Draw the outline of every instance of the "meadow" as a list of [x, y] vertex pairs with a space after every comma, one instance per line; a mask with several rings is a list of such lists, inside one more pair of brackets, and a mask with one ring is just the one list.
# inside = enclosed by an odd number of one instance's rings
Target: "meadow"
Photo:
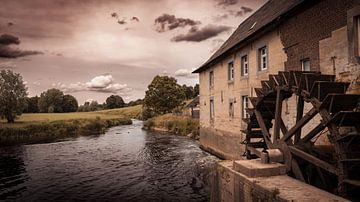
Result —
[[129, 107], [116, 109], [104, 110], [92, 112], [57, 113], [45, 113], [23, 114], [16, 119], [15, 123], [10, 124], [3, 120], [0, 121], [0, 146], [9, 145], [34, 143], [52, 141], [59, 139], [84, 135], [93, 135], [105, 133], [108, 128], [114, 126], [132, 124], [131, 118], [141, 118], [141, 105]]

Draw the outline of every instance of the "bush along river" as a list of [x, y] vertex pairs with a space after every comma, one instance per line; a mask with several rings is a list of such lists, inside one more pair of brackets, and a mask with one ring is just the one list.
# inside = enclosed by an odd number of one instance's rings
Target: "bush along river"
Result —
[[209, 201], [209, 179], [212, 169], [217, 158], [199, 149], [198, 143], [186, 137], [160, 134], [153, 132], [148, 132], [141, 129], [142, 121], [134, 121], [132, 125], [113, 127], [106, 134], [95, 136], [86, 136], [50, 143], [5, 147], [0, 147], [0, 201], [100, 201]]

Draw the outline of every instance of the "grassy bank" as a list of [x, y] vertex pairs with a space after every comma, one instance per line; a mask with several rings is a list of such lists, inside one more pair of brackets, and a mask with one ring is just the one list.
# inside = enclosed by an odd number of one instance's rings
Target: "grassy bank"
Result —
[[198, 139], [199, 135], [199, 120], [195, 119], [190, 118], [192, 117], [182, 116], [178, 116], [170, 114], [166, 114], [164, 115], [155, 117], [148, 120], [144, 122], [144, 128], [150, 130], [154, 130], [168, 132], [176, 135], [187, 136], [188, 136], [194, 139]]
[[27, 143], [32, 143], [48, 141], [69, 137], [75, 137], [81, 135], [86, 135], [101, 134], [105, 132], [107, 128], [114, 126], [132, 124], [131, 118], [138, 118], [141, 113], [141, 106], [135, 106], [120, 109], [106, 110], [91, 112], [61, 113], [47, 113], [25, 114], [21, 115], [14, 124], [8, 124], [5, 119], [0, 121], [0, 145], [9, 145]]

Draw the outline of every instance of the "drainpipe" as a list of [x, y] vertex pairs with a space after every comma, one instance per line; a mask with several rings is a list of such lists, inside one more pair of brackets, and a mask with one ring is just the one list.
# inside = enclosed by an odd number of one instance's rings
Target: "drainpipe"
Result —
[[333, 73], [336, 77], [336, 66], [335, 61], [337, 57], [336, 56], [332, 56], [331, 58], [333, 65]]

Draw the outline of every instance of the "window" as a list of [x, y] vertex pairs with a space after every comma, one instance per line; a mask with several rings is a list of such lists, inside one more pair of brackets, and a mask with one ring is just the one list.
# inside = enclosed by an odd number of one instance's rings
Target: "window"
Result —
[[302, 67], [302, 71], [310, 71], [311, 67], [310, 69], [310, 59], [308, 58], [301, 60]]
[[247, 76], [248, 74], [248, 57], [249, 56], [245, 55], [241, 57], [241, 76]]
[[267, 51], [267, 47], [265, 46], [261, 48], [260, 47], [258, 51], [259, 71], [266, 70], [268, 67]]
[[214, 119], [214, 99], [212, 98], [210, 98], [210, 119]]
[[234, 79], [234, 63], [233, 62], [229, 62], [228, 65], [228, 79], [229, 81], [233, 81]]
[[246, 110], [249, 106], [249, 100], [248, 96], [242, 96], [242, 118], [249, 118], [249, 115]]
[[229, 102], [229, 116], [230, 118], [234, 118], [234, 102], [235, 101], [231, 100]]
[[209, 84], [210, 88], [214, 86], [214, 73], [215, 72], [211, 71], [209, 73]]

